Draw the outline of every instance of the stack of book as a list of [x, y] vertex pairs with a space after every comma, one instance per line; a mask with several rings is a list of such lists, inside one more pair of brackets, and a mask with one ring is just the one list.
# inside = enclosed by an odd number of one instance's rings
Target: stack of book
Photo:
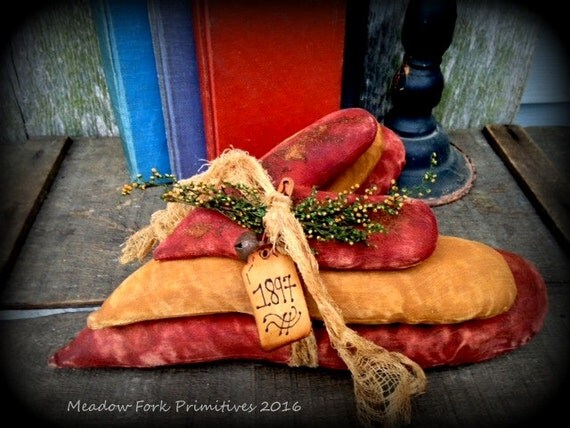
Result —
[[104, 71], [129, 173], [133, 179], [150, 177], [152, 168], [184, 178], [197, 174], [202, 166], [229, 148], [240, 148], [257, 157], [262, 156], [280, 142], [321, 117], [341, 107], [346, 11], [345, 0], [278, 1], [241, 0], [230, 2], [219, 0], [91, 0], [92, 12], [98, 36]]

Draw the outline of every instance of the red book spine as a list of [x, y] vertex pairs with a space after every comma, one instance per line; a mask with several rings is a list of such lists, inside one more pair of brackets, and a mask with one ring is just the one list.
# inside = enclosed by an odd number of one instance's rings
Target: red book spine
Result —
[[241, 0], [230, 2], [222, 0], [194, 0], [193, 5], [193, 17], [203, 105], [203, 109], [208, 159], [213, 159], [228, 147], [241, 148], [256, 157], [261, 157], [278, 143], [327, 114], [340, 108], [343, 64], [346, 0], [279, 0], [270, 2], [257, 0]]

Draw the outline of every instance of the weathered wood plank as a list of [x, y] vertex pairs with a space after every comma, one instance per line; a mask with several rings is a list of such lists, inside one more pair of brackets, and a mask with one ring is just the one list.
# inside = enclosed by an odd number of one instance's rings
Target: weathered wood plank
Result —
[[[14, 414], [20, 421], [35, 415], [43, 424], [65, 426], [154, 426], [160, 423], [172, 426], [204, 425], [209, 426], [355, 426], [353, 388], [349, 373], [324, 370], [296, 369], [260, 363], [232, 362], [143, 370], [131, 369], [53, 370], [47, 367], [47, 358], [85, 326], [85, 312], [32, 319], [0, 322], [0, 380], [13, 401], [1, 401], [3, 415]], [[451, 140], [473, 159], [478, 175], [471, 192], [458, 201], [435, 209], [442, 233], [474, 239], [519, 253], [536, 264], [548, 283], [550, 309], [543, 330], [527, 345], [502, 357], [484, 363], [428, 371], [428, 392], [413, 401], [412, 427], [466, 426], [513, 426], [543, 420], [545, 414], [563, 416], [564, 408], [556, 404], [567, 375], [570, 329], [567, 316], [569, 283], [568, 260], [509, 172], [478, 130], [451, 131]], [[74, 141], [32, 229], [26, 245], [12, 272], [6, 294], [9, 305], [34, 306], [85, 304], [94, 296], [105, 298], [131, 269], [117, 265], [119, 245], [132, 231], [147, 224], [151, 212], [163, 206], [156, 193], [138, 193], [126, 199], [119, 196], [120, 187], [127, 178], [118, 139]], [[78, 412], [68, 406], [79, 401], [90, 404], [110, 403], [149, 404], [164, 402], [173, 405], [178, 400], [201, 404], [229, 401], [233, 403], [298, 402], [302, 409], [295, 413], [264, 413], [232, 414], [217, 412], [150, 412], [138, 411]]]
[[[558, 170], [523, 128], [517, 125], [489, 125], [484, 128], [484, 132], [493, 148], [505, 163], [529, 199], [533, 203], [545, 222], [562, 241], [566, 247], [570, 249], [570, 224], [569, 220], [570, 212], [570, 183], [565, 176], [559, 175]], [[570, 147], [566, 144], [559, 147], [561, 155], [570, 151]]]
[[[115, 124], [101, 62], [99, 49], [88, 1], [81, 0], [69, 3], [51, 2], [34, 7], [17, 28], [9, 36], [7, 43], [10, 49], [2, 52], [10, 55], [3, 61], [9, 61], [11, 67], [9, 75], [0, 74], [0, 79], [10, 83], [13, 89], [25, 131], [30, 136], [56, 135], [87, 136], [115, 136], [119, 134]], [[15, 134], [14, 129], [0, 130], [0, 135], [7, 138]], [[18, 116], [14, 116], [10, 126], [17, 127]]]
[[401, 42], [401, 32], [408, 1], [392, 0], [370, 0], [369, 5], [367, 50], [364, 61], [364, 74], [362, 78], [362, 91], [360, 95], [360, 105], [382, 119], [391, 106], [390, 97], [390, 90], [393, 77], [401, 65], [402, 61], [403, 49]]
[[570, 180], [570, 170], [568, 167], [570, 164], [570, 127], [558, 126], [533, 126], [531, 127], [524, 127], [525, 130], [532, 139], [543, 152], [556, 168], [558, 174], [564, 177], [565, 180]]
[[[251, 362], [217, 363], [147, 370], [128, 369], [56, 370], [47, 367], [47, 359], [56, 349], [74, 336], [85, 324], [85, 314], [71, 314], [30, 320], [0, 322], [0, 331], [3, 367], [1, 374], [9, 388], [28, 411], [58, 426], [138, 426], [156, 426], [160, 423], [169, 426], [260, 426], [273, 426], [277, 423], [295, 426], [306, 426], [313, 421], [319, 426], [334, 423], [336, 418], [350, 426], [356, 426], [350, 376], [346, 372], [320, 371], [309, 369], [291, 370], [287, 367]], [[149, 403], [158, 403], [162, 400], [174, 406], [176, 401], [183, 400], [190, 404], [243, 403], [256, 405], [258, 409], [251, 413], [234, 413], [210, 411], [195, 412], [191, 411], [144, 412], [133, 409], [121, 415], [118, 411], [102, 412], [81, 412], [68, 410], [68, 403], [78, 401], [93, 403], [123, 403], [136, 405], [139, 400]], [[297, 412], [259, 412], [262, 401], [298, 403], [302, 408]], [[21, 370], [19, 377], [14, 370]]]
[[[259, 362], [221, 362], [149, 369], [52, 369], [47, 366], [47, 358], [85, 326], [86, 314], [66, 314], [33, 319], [0, 322], [0, 351], [3, 362], [0, 373], [5, 388], [18, 404], [2, 410], [5, 417], [13, 413], [20, 420], [28, 415], [35, 415], [50, 426], [156, 426], [160, 423], [169, 426], [357, 426], [352, 381], [348, 372], [315, 369], [293, 368]], [[501, 357], [477, 364], [427, 370], [428, 390], [413, 401], [412, 427], [462, 426], [467, 427], [520, 427], [522, 421], [535, 422], [547, 411], [563, 416], [564, 408], [548, 408], [557, 398], [567, 372], [570, 330], [567, 314], [569, 299], [568, 284], [548, 287], [551, 298], [549, 313], [543, 329], [526, 345]], [[164, 403], [173, 407], [179, 399], [191, 404], [244, 403], [258, 406], [252, 413], [174, 411], [174, 407], [165, 412], [134, 411], [138, 400], [144, 403]], [[133, 404], [132, 408], [122, 413], [117, 410], [82, 412], [70, 409], [70, 403], [78, 402], [90, 404]], [[298, 412], [259, 412], [263, 401], [297, 403], [301, 406]]]
[[434, 116], [447, 128], [479, 128], [488, 123], [511, 123], [516, 115], [530, 68], [534, 51], [537, 41], [541, 17], [535, 14], [529, 9], [516, 2], [457, 0], [458, 14], [453, 41], [442, 62], [442, 71], [446, 80], [440, 104], [434, 110]]
[[120, 142], [117, 138], [105, 139], [75, 139], [52, 186], [49, 194], [29, 233], [28, 239], [6, 281], [2, 305], [12, 307], [91, 306], [100, 303], [102, 298], [110, 293], [128, 273], [138, 267], [138, 263], [127, 266], [119, 265], [121, 245], [133, 232], [149, 223], [150, 216], [155, 210], [164, 208], [164, 202], [159, 198], [162, 188], [150, 189], [144, 192], [135, 192], [129, 197], [121, 196], [121, 186], [129, 180]]
[[434, 208], [438, 221], [440, 234], [457, 236], [482, 242], [494, 247], [516, 252], [535, 264], [548, 282], [570, 282], [570, 259], [560, 248], [556, 239], [546, 226], [510, 173], [508, 169], [498, 158], [480, 131], [473, 130], [453, 130], [449, 132], [451, 140], [471, 158], [477, 171], [477, 177], [471, 190], [466, 196], [450, 204]]
[[0, 101], [0, 137], [0, 141], [3, 145], [9, 142], [16, 143], [25, 142], [28, 138], [22, 113], [18, 100], [16, 89], [13, 84], [16, 81], [12, 57], [9, 46], [5, 47], [3, 43], [0, 47], [5, 48], [0, 51]]
[[29, 230], [51, 185], [67, 151], [71, 143], [71, 139], [63, 137], [59, 138], [34, 139], [21, 144], [0, 144], [0, 182], [2, 186], [0, 193], [0, 282], [7, 275], [17, 256]]

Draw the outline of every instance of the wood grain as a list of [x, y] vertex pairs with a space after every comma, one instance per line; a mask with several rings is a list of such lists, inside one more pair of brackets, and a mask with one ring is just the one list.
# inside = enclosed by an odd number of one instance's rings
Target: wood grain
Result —
[[[22, 141], [21, 136], [69, 135], [74, 137], [87, 136], [118, 136], [101, 63], [99, 49], [88, 1], [80, 0], [72, 2], [51, 2], [33, 8], [16, 30], [9, 34], [7, 42], [9, 49], [0, 53], [6, 55], [2, 61], [8, 63], [8, 69], [0, 69], [0, 78], [8, 88], [12, 90], [13, 102], [17, 107], [0, 129], [0, 138]], [[24, 133], [17, 128], [24, 126]]]
[[21, 144], [8, 144], [0, 145], [0, 182], [2, 186], [0, 193], [0, 280], [6, 276], [14, 263], [18, 254], [55, 177], [67, 151], [71, 144], [71, 139], [63, 137], [57, 138], [34, 139]]
[[[173, 426], [265, 426], [316, 427], [357, 426], [352, 382], [349, 372], [318, 369], [294, 368], [257, 362], [233, 361], [166, 367], [148, 370], [128, 369], [52, 369], [47, 366], [47, 358], [85, 326], [85, 314], [66, 314], [33, 319], [0, 322], [0, 353], [3, 363], [0, 369], [0, 378], [15, 403], [10, 408], [2, 408], [3, 416], [13, 414], [22, 422], [32, 415], [50, 426], [96, 426], [123, 427], [168, 425]], [[550, 287], [552, 302], [543, 330], [526, 345], [501, 357], [477, 364], [428, 370], [428, 392], [413, 399], [412, 427], [512, 427], [521, 426], [523, 420], [537, 422], [546, 414], [563, 416], [564, 408], [554, 407], [567, 370], [567, 353], [570, 330], [566, 316], [568, 305], [568, 284]], [[137, 402], [158, 403], [162, 401], [173, 407], [178, 400], [192, 404], [245, 403], [257, 406], [257, 410], [251, 413], [235, 413], [208, 411], [175, 412], [174, 408], [164, 412], [137, 412], [133, 409]], [[78, 401], [89, 404], [117, 403], [134, 405], [129, 411], [79, 412], [68, 407]], [[297, 403], [302, 407], [298, 412], [260, 412], [259, 408], [264, 402]]]
[[127, 172], [119, 138], [104, 139], [75, 139], [50, 190], [49, 195], [29, 232], [29, 237], [14, 266], [4, 291], [2, 305], [12, 307], [48, 307], [89, 306], [96, 305], [117, 286], [120, 281], [139, 266], [138, 262], [130, 265], [121, 265], [118, 260], [121, 254], [121, 245], [131, 234], [149, 223], [151, 214], [156, 210], [164, 208], [165, 204], [160, 198], [163, 189], [158, 187], [135, 193], [127, 197], [121, 195], [122, 185], [130, 181]]
[[[86, 324], [86, 312], [0, 321], [0, 385], [9, 397], [0, 401], [0, 410], [6, 418], [13, 416], [23, 423], [28, 420], [49, 426], [118, 427], [167, 425], [172, 426], [357, 426], [352, 381], [348, 372], [317, 369], [294, 368], [258, 362], [232, 361], [158, 368], [150, 370], [117, 369], [56, 370], [47, 366], [48, 357], [73, 338]], [[474, 160], [478, 175], [472, 190], [460, 200], [434, 209], [442, 233], [476, 240], [518, 253], [537, 266], [548, 284], [549, 310], [543, 329], [526, 345], [501, 357], [477, 364], [428, 370], [428, 391], [412, 401], [412, 427], [464, 426], [515, 427], [525, 423], [539, 426], [547, 416], [569, 421], [565, 409], [559, 401], [567, 379], [570, 329], [568, 314], [570, 274], [568, 258], [504, 164], [495, 153], [480, 130], [451, 131], [451, 140]], [[120, 196], [120, 187], [127, 178], [119, 139], [78, 139], [71, 145], [24, 245], [2, 295], [4, 307], [38, 308], [64, 306], [83, 306], [104, 299], [135, 266], [121, 267], [117, 261], [120, 245], [133, 231], [147, 224], [151, 213], [164, 206], [159, 198], [160, 188], [154, 193], [139, 192], [126, 199]], [[297, 412], [277, 412], [227, 413], [212, 411], [134, 411], [136, 404], [161, 404], [173, 406], [178, 400], [192, 404], [247, 403], [259, 407], [264, 403], [298, 403], [302, 408]], [[78, 402], [88, 404], [132, 404], [130, 411], [78, 411], [73, 406]]]
[[466, 196], [450, 204], [434, 208], [438, 221], [440, 233], [478, 241], [494, 247], [516, 252], [535, 264], [548, 282], [570, 282], [569, 261], [568, 256], [560, 249], [557, 239], [543, 222], [541, 217], [536, 211], [505, 165], [497, 156], [481, 132], [477, 130], [470, 130], [454, 130], [449, 132], [451, 141], [464, 151], [472, 160], [477, 171], [477, 177], [471, 190]]
[[[484, 128], [484, 133], [488, 139], [490, 144], [505, 163], [531, 202], [542, 216], [544, 221], [562, 241], [565, 248], [570, 248], [570, 182], [565, 175], [560, 174], [558, 169], [522, 127], [517, 125], [489, 125]], [[558, 148], [558, 156], [550, 155], [556, 158], [564, 158], [570, 150], [568, 144], [560, 144]]]
[[570, 164], [570, 127], [564, 126], [532, 126], [524, 128], [526, 132], [552, 163], [556, 169], [557, 173], [562, 176], [564, 180], [570, 181], [570, 170], [568, 167]]

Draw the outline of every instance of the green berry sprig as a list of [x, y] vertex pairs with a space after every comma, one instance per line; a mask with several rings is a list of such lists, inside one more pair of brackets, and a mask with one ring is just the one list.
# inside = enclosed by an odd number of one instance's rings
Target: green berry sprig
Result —
[[340, 192], [336, 198], [327, 197], [323, 200], [316, 199], [317, 192], [315, 188], [310, 195], [295, 206], [295, 216], [301, 223], [308, 239], [314, 238], [319, 241], [337, 240], [352, 245], [358, 242], [366, 242], [371, 234], [387, 232], [385, 226], [372, 217], [378, 218], [377, 213], [383, 213], [393, 216], [398, 214], [406, 197], [396, 193], [390, 194], [381, 202], [371, 202], [369, 197], [376, 192], [375, 186], [364, 190], [364, 194], [357, 195], [353, 193], [359, 186], [354, 186], [348, 191]]
[[[337, 197], [328, 197], [321, 200], [317, 198], [317, 190], [313, 189], [310, 195], [294, 206], [294, 215], [301, 224], [308, 239], [314, 238], [319, 241], [337, 240], [351, 245], [358, 242], [366, 242], [371, 234], [385, 232], [385, 226], [372, 218], [377, 213], [383, 213], [393, 216], [398, 214], [404, 202], [406, 196], [395, 193], [388, 196], [381, 202], [370, 202], [370, 196], [375, 192], [375, 188], [366, 189], [363, 195], [352, 195], [358, 186], [354, 186], [351, 190], [339, 193]], [[161, 196], [166, 202], [177, 202], [214, 210], [221, 213], [236, 223], [257, 233], [263, 233], [263, 219], [267, 210], [258, 192], [244, 185], [225, 182], [218, 186], [192, 182], [185, 184], [177, 182]]]
[[[386, 226], [378, 220], [384, 215], [397, 216], [408, 196], [407, 192], [400, 192], [394, 180], [390, 192], [381, 202], [372, 202], [371, 196], [375, 194], [377, 189], [373, 186], [367, 189], [361, 194], [355, 193], [359, 186], [355, 185], [350, 190], [341, 192], [334, 197], [318, 198], [318, 192], [314, 187], [311, 193], [293, 207], [294, 215], [302, 226], [307, 238], [322, 241], [336, 240], [351, 245], [362, 242], [366, 243], [371, 235], [378, 233], [387, 233]], [[258, 191], [245, 185], [225, 182], [219, 185], [214, 185], [197, 182], [179, 182], [173, 174], [162, 174], [153, 168], [151, 177], [145, 182], [140, 175], [134, 182], [123, 186], [122, 195], [129, 195], [135, 189], [144, 190], [149, 187], [165, 186], [167, 190], [160, 196], [164, 201], [181, 203], [214, 210], [224, 215], [239, 225], [259, 234], [263, 233], [263, 219], [267, 210]]]

